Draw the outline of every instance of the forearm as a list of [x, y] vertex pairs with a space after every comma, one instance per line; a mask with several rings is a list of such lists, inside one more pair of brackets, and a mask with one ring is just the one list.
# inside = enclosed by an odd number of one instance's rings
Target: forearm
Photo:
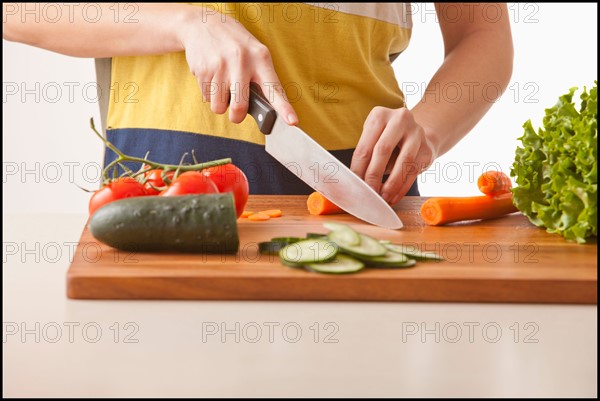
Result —
[[474, 127], [506, 88], [512, 75], [513, 52], [510, 32], [506, 35], [499, 35], [498, 31], [484, 30], [471, 33], [462, 39], [459, 44], [446, 54], [444, 62], [431, 80], [421, 101], [412, 109], [415, 119], [425, 130], [426, 135], [436, 151], [436, 156], [440, 156], [448, 151]]
[[[45, 3], [32, 4], [12, 3], [3, 3], [3, 36], [6, 40], [19, 42], [75, 57], [106, 57], [126, 55], [162, 54], [184, 50], [181, 39], [182, 31], [191, 20], [201, 21], [200, 8], [195, 6], [180, 4], [116, 3], [94, 3], [93, 7], [86, 8], [86, 3], [71, 4], [63, 3], [54, 3], [55, 7], [46, 13], [42, 12]], [[58, 6], [59, 13], [55, 12]]]

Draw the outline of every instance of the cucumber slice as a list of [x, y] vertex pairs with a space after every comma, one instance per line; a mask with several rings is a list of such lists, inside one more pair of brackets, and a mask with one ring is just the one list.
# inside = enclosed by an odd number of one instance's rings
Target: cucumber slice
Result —
[[282, 259], [280, 259], [281, 263], [286, 266], [292, 268], [297, 268], [295, 269], [304, 268], [304, 265], [302, 264], [289, 262]]
[[359, 245], [350, 245], [344, 241], [345, 236], [339, 235], [339, 231], [332, 231], [329, 235], [330, 240], [336, 243], [344, 253], [360, 258], [365, 257], [371, 257], [382, 256], [386, 254], [387, 250], [384, 245], [380, 244], [377, 240], [369, 236], [363, 234], [359, 234], [360, 241]]
[[360, 234], [358, 233], [348, 226], [340, 223], [329, 222], [322, 225], [326, 228], [336, 233], [336, 238], [341, 241], [350, 246], [356, 246], [360, 244]]
[[301, 264], [321, 262], [326, 262], [335, 258], [338, 251], [338, 248], [335, 243], [322, 239], [309, 239], [290, 244], [289, 244], [279, 251], [279, 255], [282, 261], [294, 264]]
[[406, 255], [389, 251], [385, 255], [381, 256], [366, 258], [360, 258], [365, 262], [367, 266], [372, 267], [386, 267], [391, 268], [410, 267], [415, 265], [416, 261], [407, 257]]
[[380, 240], [379, 242], [384, 245], [390, 244], [393, 243], [389, 240]]
[[269, 241], [265, 242], [260, 242], [259, 245], [259, 251], [261, 254], [265, 254], [272, 255], [278, 254], [281, 249], [290, 244], [289, 242], [275, 241]]
[[284, 242], [289, 244], [292, 243], [298, 242], [303, 240], [306, 238], [300, 237], [275, 237], [271, 239], [271, 242]]
[[412, 258], [420, 260], [431, 260], [442, 261], [445, 259], [436, 253], [431, 251], [421, 251], [415, 246], [395, 244], [386, 244], [385, 246], [389, 251], [400, 254], [403, 254]]
[[306, 238], [308, 239], [323, 238], [327, 236], [327, 234], [315, 233], [307, 233]]
[[307, 267], [314, 271], [321, 273], [334, 274], [338, 274], [353, 273], [361, 270], [366, 266], [362, 262], [349, 256], [338, 254], [336, 258], [330, 262], [322, 263], [310, 263], [306, 264]]

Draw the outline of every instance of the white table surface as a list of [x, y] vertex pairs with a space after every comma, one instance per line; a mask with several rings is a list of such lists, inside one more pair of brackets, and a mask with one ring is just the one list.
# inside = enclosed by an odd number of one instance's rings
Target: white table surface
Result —
[[170, 301], [87, 301], [66, 299], [66, 274], [73, 245], [79, 238], [86, 215], [3, 215], [3, 395], [9, 397], [161, 396], [341, 396], [548, 396], [597, 397], [597, 306], [421, 303]]

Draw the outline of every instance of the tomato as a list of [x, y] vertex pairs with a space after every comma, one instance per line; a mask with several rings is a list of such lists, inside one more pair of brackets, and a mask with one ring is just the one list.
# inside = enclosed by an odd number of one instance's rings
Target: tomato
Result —
[[217, 193], [219, 192], [217, 186], [207, 177], [200, 172], [196, 171], [189, 171], [180, 175], [172, 182], [170, 186], [161, 192], [159, 196], [173, 196], [191, 194], [200, 194]]
[[233, 164], [229, 163], [221, 166], [213, 167], [203, 170], [203, 173], [213, 181], [217, 187], [220, 193], [232, 192], [235, 200], [237, 217], [239, 218], [243, 212], [248, 199], [249, 187], [247, 178], [241, 170]]
[[138, 196], [143, 196], [148, 195], [143, 185], [133, 178], [129, 177], [122, 177], [105, 185], [100, 189], [94, 193], [90, 200], [89, 207], [89, 212], [91, 216], [95, 211], [106, 204], [116, 200]]
[[[152, 169], [144, 174], [146, 180], [145, 187], [148, 195], [158, 195], [161, 191], [154, 188], [160, 188], [168, 185], [164, 182], [162, 177], [163, 171], [162, 169]], [[173, 180], [172, 179], [175, 173], [174, 171], [169, 171], [165, 174], [169, 180]]]

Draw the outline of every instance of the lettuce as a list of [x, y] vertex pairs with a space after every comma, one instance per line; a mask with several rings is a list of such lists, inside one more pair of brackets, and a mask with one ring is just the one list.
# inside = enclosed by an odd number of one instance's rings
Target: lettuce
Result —
[[561, 234], [566, 239], [584, 243], [588, 237], [597, 235], [597, 80], [588, 93], [585, 87], [581, 96], [581, 104], [579, 112], [572, 100], [576, 87], [570, 89], [552, 108], [546, 109], [542, 127], [535, 131], [530, 120], [523, 125], [524, 135], [519, 139], [523, 145], [516, 150], [516, 156], [511, 171], [511, 176], [516, 178], [517, 187], [512, 190], [514, 204], [535, 225], [546, 228], [548, 232]]

